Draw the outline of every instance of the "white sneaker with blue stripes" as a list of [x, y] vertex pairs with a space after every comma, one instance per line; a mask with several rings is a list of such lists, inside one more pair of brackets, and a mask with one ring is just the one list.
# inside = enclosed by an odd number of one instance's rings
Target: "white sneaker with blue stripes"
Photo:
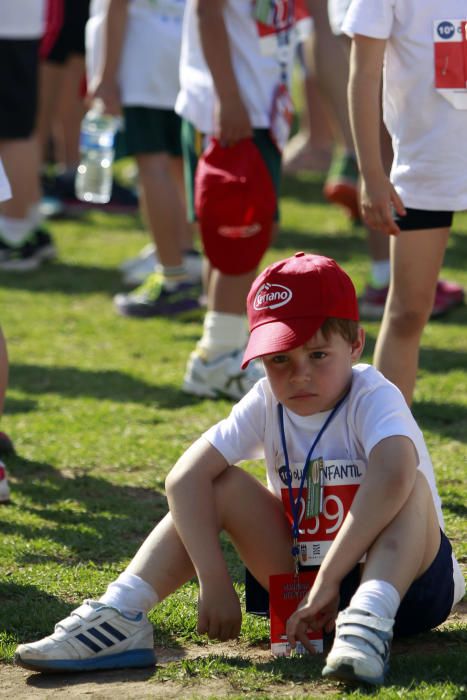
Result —
[[81, 606], [71, 612], [70, 616], [56, 624], [53, 634], [33, 643], [22, 644], [17, 647], [15, 654], [15, 663], [30, 670], [49, 672], [88, 671], [145, 667], [154, 665], [156, 661], [153, 639], [153, 628], [145, 615], [140, 613], [134, 617], [123, 614], [117, 609], [92, 600], [85, 600]]
[[389, 667], [390, 647], [393, 635], [394, 619], [385, 618], [370, 614], [354, 608], [346, 608], [337, 616], [335, 639], [331, 650], [327, 657], [325, 666], [322, 673], [323, 677], [354, 683], [365, 683], [371, 685], [382, 685]]

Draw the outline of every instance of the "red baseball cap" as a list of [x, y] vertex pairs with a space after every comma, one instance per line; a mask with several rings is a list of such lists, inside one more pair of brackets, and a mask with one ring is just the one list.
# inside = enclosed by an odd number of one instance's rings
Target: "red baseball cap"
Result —
[[244, 139], [231, 146], [223, 146], [214, 139], [198, 161], [195, 177], [195, 208], [200, 227], [205, 254], [215, 268], [226, 274], [236, 275], [246, 273], [256, 268], [270, 243], [276, 205], [276, 195], [272, 178], [258, 149], [251, 139]]
[[290, 350], [301, 345], [311, 338], [328, 317], [359, 321], [358, 303], [354, 286], [350, 278], [333, 259], [323, 256], [298, 252], [294, 256], [269, 265], [254, 281], [247, 298], [247, 309], [250, 332], [249, 340], [243, 356], [242, 369], [253, 359], [263, 355]]

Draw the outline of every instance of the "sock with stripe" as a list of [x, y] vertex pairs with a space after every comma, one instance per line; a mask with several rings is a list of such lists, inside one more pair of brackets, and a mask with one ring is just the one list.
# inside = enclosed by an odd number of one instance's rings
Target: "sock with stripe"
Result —
[[163, 286], [168, 291], [174, 291], [180, 283], [188, 281], [188, 275], [184, 264], [177, 266], [160, 266], [157, 271], [161, 272], [163, 279]]

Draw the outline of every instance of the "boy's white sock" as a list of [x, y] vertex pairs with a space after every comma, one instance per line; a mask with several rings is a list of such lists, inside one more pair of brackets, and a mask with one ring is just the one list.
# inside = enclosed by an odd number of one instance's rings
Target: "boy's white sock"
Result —
[[4, 216], [0, 216], [0, 236], [6, 244], [12, 247], [20, 247], [30, 236], [32, 229], [29, 217], [25, 219], [16, 219]]
[[243, 349], [246, 343], [248, 334], [247, 327], [246, 316], [212, 311], [208, 311], [205, 316], [203, 327], [203, 335], [196, 348], [201, 351], [206, 360], [211, 361], [217, 357], [237, 349]]
[[390, 260], [375, 261], [372, 261], [371, 266], [371, 278], [372, 286], [378, 289], [381, 289], [388, 286], [390, 281]]
[[32, 205], [31, 205], [29, 209], [28, 216], [29, 221], [31, 230], [35, 230], [40, 227], [42, 223], [44, 218], [40, 210], [40, 203], [38, 202]]
[[159, 600], [158, 596], [151, 585], [138, 576], [124, 571], [116, 580], [109, 584], [105, 593], [99, 598], [99, 602], [117, 608], [122, 612], [133, 616], [141, 612], [147, 614], [156, 604]]
[[372, 614], [381, 617], [393, 619], [396, 614], [400, 604], [400, 597], [398, 592], [393, 585], [388, 582], [381, 580], [372, 579], [361, 584], [351, 599], [349, 607], [355, 608]]

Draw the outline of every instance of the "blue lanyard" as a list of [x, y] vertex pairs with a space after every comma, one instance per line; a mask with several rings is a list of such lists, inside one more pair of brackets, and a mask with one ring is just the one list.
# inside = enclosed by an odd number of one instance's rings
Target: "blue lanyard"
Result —
[[282, 404], [278, 403], [278, 411], [280, 434], [285, 463], [288, 492], [291, 511], [293, 520], [292, 531], [293, 546], [292, 547], [292, 554], [295, 560], [296, 570], [298, 570], [298, 557], [299, 551], [298, 547], [299, 527], [299, 514], [300, 504], [303, 493], [304, 484], [308, 473], [312, 455], [317, 444], [339, 409], [347, 397], [349, 392], [347, 392], [338, 402], [334, 407], [319, 431], [310, 448], [305, 461], [300, 481], [297, 499], [294, 499], [292, 489], [292, 476], [286, 442], [284, 422], [284, 413]]

